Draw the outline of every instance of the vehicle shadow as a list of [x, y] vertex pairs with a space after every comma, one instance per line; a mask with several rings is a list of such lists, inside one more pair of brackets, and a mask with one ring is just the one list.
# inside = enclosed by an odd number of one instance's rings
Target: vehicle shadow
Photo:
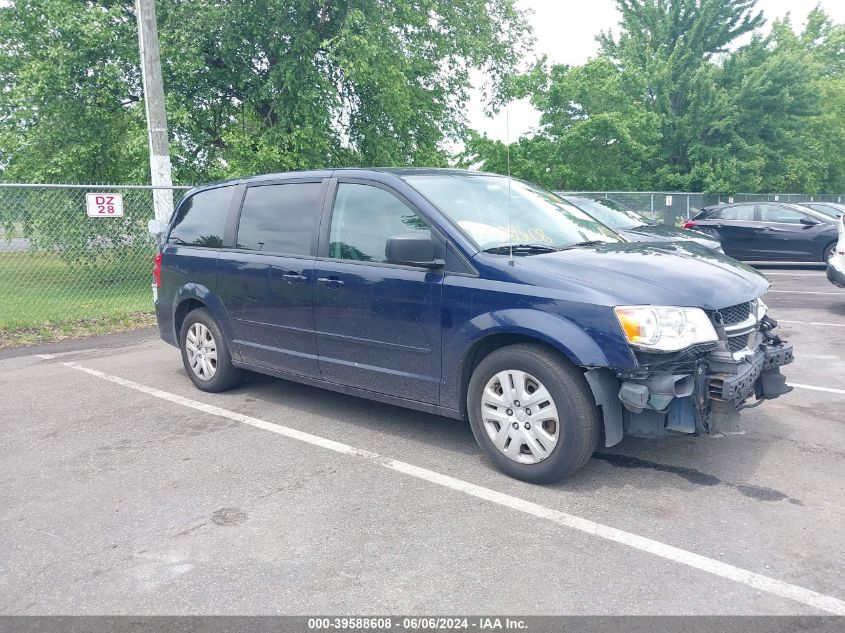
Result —
[[842, 301], [839, 303], [832, 304], [826, 307], [826, 311], [835, 316], [841, 319], [845, 320], [845, 290], [843, 290]]
[[[801, 501], [781, 491], [749, 483], [760, 462], [766, 459], [773, 446], [767, 435], [781, 433], [777, 418], [755, 410], [753, 418], [746, 421], [751, 428], [750, 434], [719, 438], [687, 436], [677, 436], [660, 439], [625, 438], [620, 444], [608, 449], [601, 445], [586, 466], [564, 481], [544, 487], [569, 492], [594, 492], [598, 488], [621, 488], [634, 486], [638, 491], [653, 490], [728, 487], [743, 495], [762, 501], [785, 501], [801, 505]], [[407, 441], [470, 458], [491, 473], [496, 472], [477, 446], [467, 422], [411, 410], [249, 372], [244, 383], [230, 393], [250, 402], [281, 406], [300, 412], [304, 418], [294, 425], [298, 430], [322, 434], [308, 419], [326, 417], [351, 427], [402, 440], [403, 448], [395, 453], [382, 449], [384, 456], [414, 462], [407, 454]], [[767, 437], [753, 432], [758, 426], [766, 429]]]
[[[732, 489], [742, 495], [761, 501], [785, 501], [801, 506], [804, 502], [780, 490], [752, 483], [760, 464], [770, 458], [774, 447], [769, 440], [749, 432], [749, 434], [715, 438], [707, 436], [676, 436], [659, 439], [626, 438], [616, 446], [609, 448], [599, 447], [584, 469], [565, 481], [553, 486], [571, 492], [594, 492], [598, 486], [606, 489], [632, 487], [641, 493], [671, 489]], [[771, 421], [767, 420], [764, 424], [769, 426]]]
[[[231, 392], [246, 396], [246, 401], [259, 400], [265, 403], [294, 409], [307, 416], [327, 417], [343, 424], [366, 429], [382, 435], [390, 435], [419, 442], [452, 452], [464, 454], [480, 454], [469, 426], [466, 422], [369, 400], [256, 373], [247, 372], [243, 384]], [[319, 430], [306, 426], [298, 429], [319, 434]]]

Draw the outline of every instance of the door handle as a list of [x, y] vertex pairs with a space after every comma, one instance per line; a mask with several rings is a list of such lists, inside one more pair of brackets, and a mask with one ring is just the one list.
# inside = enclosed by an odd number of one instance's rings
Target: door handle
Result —
[[286, 283], [295, 284], [303, 282], [307, 280], [306, 276], [293, 272], [289, 272], [282, 275], [282, 276]]
[[318, 283], [327, 287], [331, 289], [340, 289], [345, 283], [335, 276], [329, 277], [321, 277], [317, 279]]

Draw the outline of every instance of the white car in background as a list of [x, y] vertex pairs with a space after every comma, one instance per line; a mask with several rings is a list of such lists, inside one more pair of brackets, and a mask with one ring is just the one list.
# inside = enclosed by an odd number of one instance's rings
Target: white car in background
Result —
[[843, 215], [838, 223], [838, 242], [829, 259], [827, 265], [827, 277], [830, 282], [840, 287], [845, 288], [845, 215]]

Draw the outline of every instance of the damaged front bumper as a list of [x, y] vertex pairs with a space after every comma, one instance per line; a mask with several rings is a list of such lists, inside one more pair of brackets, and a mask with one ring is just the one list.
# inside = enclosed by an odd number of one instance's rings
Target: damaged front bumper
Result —
[[676, 434], [700, 434], [721, 435], [741, 432], [740, 411], [792, 391], [778, 368], [793, 361], [793, 346], [771, 333], [778, 323], [765, 316], [749, 336], [753, 343], [739, 352], [731, 352], [726, 340], [684, 351], [671, 357], [643, 356], [639, 369], [633, 372], [616, 372], [606, 369], [587, 370], [586, 376], [604, 416], [606, 446], [611, 446], [626, 436], [653, 438]]

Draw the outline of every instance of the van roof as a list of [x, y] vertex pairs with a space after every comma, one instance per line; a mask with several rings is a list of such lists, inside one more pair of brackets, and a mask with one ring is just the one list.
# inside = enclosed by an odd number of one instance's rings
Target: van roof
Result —
[[290, 178], [323, 178], [346, 174], [365, 175], [369, 173], [375, 173], [390, 174], [400, 178], [413, 175], [443, 175], [466, 176], [503, 176], [499, 174], [461, 169], [449, 168], [417, 167], [377, 167], [359, 168], [352, 167], [331, 169], [292, 171], [271, 173], [211, 182], [191, 188], [185, 195], [191, 194], [198, 191], [223, 186], [285, 179]]

